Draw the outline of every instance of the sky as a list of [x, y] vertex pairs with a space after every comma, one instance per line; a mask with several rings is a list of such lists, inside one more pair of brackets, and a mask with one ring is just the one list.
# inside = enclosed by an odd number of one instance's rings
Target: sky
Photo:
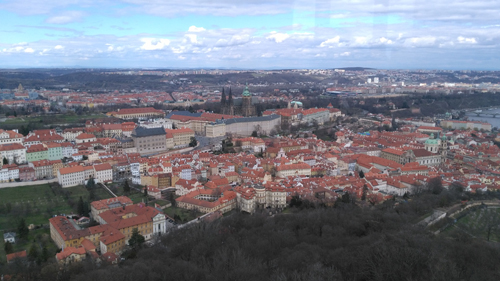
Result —
[[455, 69], [500, 70], [500, 1], [496, 0], [334, 0], [279, 0], [275, 1], [255, 0], [114, 0], [0, 0], [0, 68], [52, 67], [139, 68], [225, 68], [229, 69], [330, 68], [359, 66], [383, 69]]

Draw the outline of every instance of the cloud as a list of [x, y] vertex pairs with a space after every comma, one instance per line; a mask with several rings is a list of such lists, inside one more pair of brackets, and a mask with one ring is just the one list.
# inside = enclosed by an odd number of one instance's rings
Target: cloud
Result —
[[65, 49], [64, 48], [64, 46], [60, 45], [56, 45], [54, 48], [54, 49], [59, 50]]
[[338, 35], [334, 37], [324, 41], [320, 44], [320, 47], [327, 47], [331, 48], [338, 45], [340, 41], [340, 35], [339, 37]]
[[218, 39], [215, 44], [216, 47], [221, 47], [236, 46], [245, 44], [249, 42], [250, 40], [250, 36], [246, 34], [241, 35], [237, 34], [238, 35], [233, 35], [230, 40], [224, 39]]
[[475, 38], [466, 38], [462, 36], [459, 36], [457, 39], [459, 43], [464, 44], [477, 44], [477, 42]]
[[272, 31], [269, 36], [266, 37], [266, 39], [275, 41], [276, 43], [280, 43], [284, 41], [290, 37], [290, 35], [288, 34], [283, 33], [279, 33], [275, 31]]
[[34, 49], [30, 48], [25, 48], [24, 51], [26, 53], [33, 53], [36, 51]]
[[432, 36], [425, 36], [423, 37], [417, 37], [409, 38], [405, 40], [404, 45], [408, 46], [409, 47], [427, 47], [432, 46], [435, 44], [436, 40], [436, 38]]
[[185, 34], [185, 37], [188, 39], [184, 42], [188, 42], [192, 44], [197, 44], [199, 43], [197, 39], [197, 35], [195, 34]]
[[382, 44], [390, 45], [394, 43], [393, 41], [384, 37], [380, 37], [382, 38], [379, 38], [379, 42]]
[[145, 50], [159, 50], [163, 49], [169, 45], [170, 44], [170, 40], [169, 39], [157, 38], [143, 38], [139, 40], [144, 43], [140, 48], [140, 49]]
[[190, 26], [188, 30], [188, 32], [199, 32], [206, 31], [206, 29], [202, 27], [197, 27], [193, 25], [194, 26]]
[[51, 24], [66, 24], [74, 22], [81, 22], [84, 16], [86, 16], [86, 13], [79, 11], [66, 11], [61, 14], [54, 16], [52, 16], [46, 19], [45, 22]]

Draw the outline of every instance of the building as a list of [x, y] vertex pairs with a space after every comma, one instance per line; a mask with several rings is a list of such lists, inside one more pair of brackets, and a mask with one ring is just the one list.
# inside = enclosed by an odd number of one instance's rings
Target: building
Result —
[[84, 247], [77, 247], [79, 248], [71, 247], [66, 247], [60, 252], [56, 254], [56, 260], [57, 260], [59, 264], [65, 265], [70, 264], [75, 262], [79, 262], [85, 259], [87, 253]]
[[15, 244], [16, 242], [16, 233], [14, 232], [5, 232], [3, 236], [4, 238], [4, 243], [10, 242], [8, 243]]
[[55, 142], [59, 143], [63, 142], [65, 138], [57, 133], [55, 130], [51, 129], [47, 129], [45, 130], [35, 130], [26, 136], [24, 140], [24, 144], [30, 146], [28, 145], [47, 143]]
[[227, 135], [226, 134], [226, 127], [225, 123], [220, 123], [212, 122], [205, 125], [205, 136], [211, 138], [219, 137]]
[[6, 130], [0, 129], [0, 144], [18, 143], [21, 144], [23, 143], [23, 135], [17, 132], [18, 131]]
[[26, 162], [30, 162], [49, 159], [48, 158], [48, 148], [46, 147], [42, 144], [36, 144], [29, 146], [26, 150]]
[[169, 144], [168, 139], [170, 139], [170, 146], [167, 148], [175, 148], [173, 149], [181, 148], [189, 146], [190, 141], [191, 143], [191, 138], [195, 136], [195, 132], [191, 129], [187, 128], [181, 128], [179, 129], [165, 129], [167, 142]]
[[0, 155], [3, 161], [4, 158], [8, 160], [9, 164], [14, 163], [21, 164], [26, 162], [26, 149], [22, 144], [16, 143], [11, 143], [7, 144], [4, 144], [0, 145]]
[[72, 167], [62, 168], [58, 171], [58, 181], [60, 185], [64, 188], [73, 186], [82, 185], [85, 183], [86, 175], [85, 168], [82, 166], [76, 166]]
[[226, 133], [239, 136], [250, 136], [255, 131], [259, 132], [260, 134], [269, 135], [273, 134], [280, 125], [281, 127], [281, 116], [274, 114], [266, 116], [258, 117], [250, 117], [219, 120], [218, 119], [217, 123], [224, 123], [226, 126]]
[[483, 122], [475, 121], [469, 121], [447, 120], [442, 120], [440, 124], [441, 127], [449, 129], [468, 130], [478, 130], [491, 131], [491, 124]]
[[228, 212], [236, 207], [236, 193], [233, 191], [226, 191], [222, 193], [218, 193], [211, 190], [201, 189], [189, 193], [176, 199], [177, 205], [180, 208], [188, 209], [189, 210], [193, 209], [198, 211], [202, 213], [210, 213], [218, 211], [222, 213]]
[[103, 164], [95, 165], [93, 166], [94, 172], [94, 177], [102, 183], [109, 182], [113, 181], [113, 171], [112, 167], [109, 163], [105, 163]]
[[282, 178], [284, 178], [290, 176], [310, 176], [311, 174], [311, 166], [306, 163], [298, 163], [294, 164], [287, 164], [281, 165], [276, 168], [276, 176]]
[[95, 135], [87, 133], [81, 133], [75, 138], [75, 142], [78, 144], [89, 142], [95, 142], [97, 139]]
[[47, 143], [46, 146], [48, 150], [47, 155], [48, 153], [48, 160], [59, 160], [63, 158], [63, 154], [62, 145], [59, 143]]
[[14, 263], [15, 260], [20, 259], [25, 259], [27, 258], [27, 254], [26, 250], [24, 250], [22, 251], [9, 254], [6, 255], [6, 259], [8, 264], [13, 263]]
[[136, 127], [132, 133], [132, 138], [138, 153], [142, 155], [148, 155], [160, 152], [167, 150], [166, 141], [166, 134], [165, 129], [161, 128], [154, 128]]
[[19, 170], [19, 179], [22, 181], [31, 181], [36, 180], [36, 173], [33, 167], [20, 167]]
[[229, 96], [227, 100], [226, 99], [224, 88], [222, 90], [221, 104], [221, 108], [222, 114], [231, 115], [241, 115], [245, 117], [253, 116], [257, 115], [255, 106], [253, 104], [252, 94], [251, 94], [246, 86], [242, 93], [241, 104], [239, 105], [236, 104], [235, 100], [233, 100], [231, 88], [229, 90]]
[[124, 206], [129, 206], [133, 204], [132, 200], [129, 198], [125, 196], [120, 196], [118, 197], [112, 198], [95, 201], [91, 202], [91, 214], [93, 219], [97, 221], [99, 221], [99, 214], [114, 208], [120, 208]]
[[33, 168], [35, 171], [35, 175], [37, 179], [48, 179], [53, 178], [53, 165], [52, 161], [46, 160], [40, 160], [38, 161], [34, 161], [29, 163], [29, 166]]
[[158, 110], [151, 107], [148, 107], [144, 108], [135, 108], [119, 109], [115, 112], [111, 112], [107, 113], [107, 115], [112, 116], [123, 119], [130, 119], [151, 118], [162, 118], [166, 115], [165, 114], [162, 110]]
[[248, 137], [246, 138], [241, 138], [233, 139], [233, 142], [236, 146], [241, 145], [242, 150], [246, 151], [248, 150], [252, 152], [253, 153], [257, 153], [264, 152], [266, 148], [265, 142], [262, 139], [253, 137]]
[[160, 235], [166, 233], [167, 229], [167, 223], [165, 214], [152, 207], [146, 206], [142, 203], [126, 206], [120, 208], [114, 208], [104, 212], [99, 215], [100, 221], [103, 224], [107, 224], [121, 232], [125, 237], [126, 241], [128, 241], [132, 235], [134, 229], [138, 230], [140, 234], [144, 236], [146, 240], [150, 240], [155, 235]]

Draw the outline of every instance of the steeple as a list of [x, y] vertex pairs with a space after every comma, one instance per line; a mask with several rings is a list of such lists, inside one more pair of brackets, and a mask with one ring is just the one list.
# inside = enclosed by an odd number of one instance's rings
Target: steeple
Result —
[[233, 105], [232, 94], [231, 88], [230, 86], [229, 92], [228, 105], [231, 105], [229, 106]]
[[224, 88], [222, 88], [222, 91], [221, 104], [223, 107], [226, 103], [226, 98], [224, 90]]

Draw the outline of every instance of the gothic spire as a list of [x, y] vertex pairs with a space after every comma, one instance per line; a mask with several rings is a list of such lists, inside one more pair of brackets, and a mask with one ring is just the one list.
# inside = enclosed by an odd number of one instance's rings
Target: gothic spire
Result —
[[222, 91], [221, 104], [223, 107], [226, 103], [226, 96], [224, 90], [224, 88], [222, 88]]
[[229, 93], [228, 104], [231, 105], [233, 105], [232, 94], [231, 88], [230, 86]]

